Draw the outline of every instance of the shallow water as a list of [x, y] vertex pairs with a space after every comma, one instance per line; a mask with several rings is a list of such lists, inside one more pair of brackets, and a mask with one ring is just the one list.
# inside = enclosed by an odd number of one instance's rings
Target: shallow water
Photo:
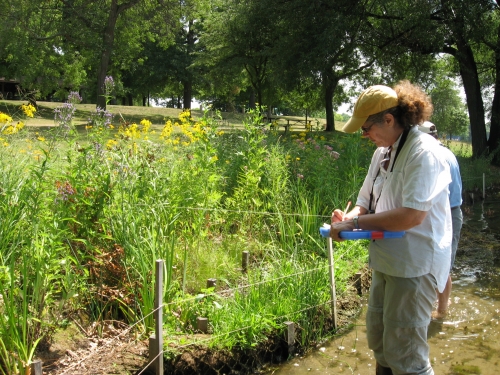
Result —
[[[460, 245], [452, 277], [453, 285], [448, 317], [440, 321], [431, 321], [428, 333], [431, 362], [436, 375], [450, 375], [471, 374], [500, 375], [500, 263], [490, 242], [484, 243], [477, 241], [473, 246], [478, 248], [473, 257], [468, 252], [460, 256]], [[297, 356], [278, 368], [268, 369], [267, 374], [280, 375], [327, 374], [348, 374], [375, 375], [375, 362], [372, 351], [367, 347], [365, 321], [366, 301], [364, 301], [362, 313], [355, 323], [355, 327], [347, 334], [334, 338], [304, 357]], [[478, 204], [467, 210], [464, 228], [490, 237], [500, 241], [500, 201]]]

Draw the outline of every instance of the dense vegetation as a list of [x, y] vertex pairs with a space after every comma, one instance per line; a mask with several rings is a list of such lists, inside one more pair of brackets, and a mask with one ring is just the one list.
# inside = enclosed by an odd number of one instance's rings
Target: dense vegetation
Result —
[[[168, 340], [195, 331], [197, 316], [208, 316], [215, 339], [208, 344], [223, 348], [254, 346], [272, 331], [279, 331], [281, 322], [291, 319], [306, 326], [309, 318], [323, 311], [328, 316], [329, 287], [325, 245], [317, 230], [329, 217], [332, 209], [354, 198], [373, 147], [359, 137], [347, 136], [339, 143], [317, 132], [284, 134], [261, 127], [259, 118], [249, 114], [242, 129], [225, 132], [218, 130], [213, 119], [192, 120], [188, 112], [183, 112], [176, 121], [167, 120], [160, 130], [152, 130], [150, 121], [111, 123], [105, 113], [86, 126], [77, 128], [70, 122], [79, 98], [72, 92], [68, 102], [55, 110], [58, 126], [44, 131], [25, 127], [35, 108], [25, 104], [19, 112], [21, 119], [5, 118], [0, 150], [2, 175], [0, 201], [0, 296], [0, 369], [6, 374], [23, 373], [35, 354], [39, 342], [49, 342], [53, 332], [75, 321], [99, 334], [107, 322], [118, 320], [137, 325], [138, 333], [148, 333], [153, 326], [153, 293], [152, 276], [156, 259], [165, 259], [165, 328]], [[339, 293], [346, 290], [349, 278], [367, 262], [364, 247], [358, 243], [338, 247], [337, 286]], [[305, 330], [302, 340], [304, 344], [325, 334], [320, 327]], [[216, 278], [223, 294], [215, 294], [205, 286], [208, 278]], [[251, 260], [247, 273], [241, 271], [242, 250], [250, 252]]]
[[[179, 108], [190, 108], [192, 97], [227, 112], [263, 106], [274, 113], [302, 115], [324, 113], [328, 131], [334, 131], [334, 110], [354, 96], [359, 89], [373, 83], [391, 84], [405, 78], [420, 84], [435, 98], [437, 127], [450, 137], [466, 134], [469, 127], [474, 157], [492, 154], [494, 163], [500, 164], [500, 153], [493, 154], [500, 142], [499, 32], [500, 22], [498, 1], [485, 0], [466, 2], [460, 0], [438, 1], [371, 0], [362, 2], [345, 0], [311, 2], [306, 0], [280, 1], [191, 0], [178, 2], [167, 0], [52, 0], [35, 3], [29, 0], [0, 0], [0, 78], [3, 96], [16, 94], [15, 83], [33, 97], [64, 100], [70, 90], [79, 91], [85, 101], [105, 108], [105, 77], [113, 76], [116, 84], [115, 98], [119, 104], [147, 104], [151, 98]], [[458, 98], [457, 80], [463, 90], [469, 116]]]
[[[310, 128], [285, 132], [262, 122], [260, 115], [250, 112], [239, 126], [230, 126], [224, 131], [217, 128], [217, 115], [193, 120], [189, 112], [181, 112], [178, 119], [167, 119], [161, 127], [153, 126], [148, 117], [138, 121], [101, 110], [85, 113], [77, 93], [71, 92], [66, 103], [54, 108], [55, 126], [42, 128], [25, 126], [37, 112], [30, 104], [9, 106], [12, 116], [1, 113], [0, 254], [0, 370], [5, 373], [24, 373], [41, 343], [50, 343], [53, 333], [75, 322], [88, 333], [100, 334], [109, 322], [121, 321], [134, 326], [139, 336], [152, 330], [154, 301], [152, 279], [156, 259], [165, 259], [165, 304], [164, 317], [167, 342], [189, 345], [188, 334], [196, 331], [196, 317], [209, 318], [211, 339], [203, 343], [218, 348], [253, 347], [270, 335], [283, 331], [283, 321], [295, 321], [301, 326], [300, 343], [305, 347], [329, 334], [325, 319], [331, 318], [329, 286], [325, 242], [319, 235], [319, 227], [330, 218], [331, 211], [355, 199], [374, 147], [356, 134], [337, 136]], [[348, 241], [336, 247], [336, 290], [341, 295], [349, 290], [351, 276], [367, 263], [364, 242]], [[483, 171], [488, 173], [488, 159], [471, 160], [470, 146], [463, 144], [454, 150], [459, 154], [466, 190], [481, 185]], [[251, 261], [246, 272], [242, 272], [242, 251], [249, 252]], [[90, 119], [86, 125], [75, 126], [73, 120], [77, 113]], [[217, 279], [217, 290], [207, 287], [207, 279]], [[488, 174], [488, 181], [494, 181], [495, 176]]]

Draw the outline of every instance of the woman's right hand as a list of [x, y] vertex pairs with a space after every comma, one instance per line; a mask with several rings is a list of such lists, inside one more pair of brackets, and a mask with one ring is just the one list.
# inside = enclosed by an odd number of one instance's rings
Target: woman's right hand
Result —
[[340, 222], [344, 220], [345, 213], [339, 209], [335, 209], [332, 214], [331, 221], [332, 223], [336, 222]]

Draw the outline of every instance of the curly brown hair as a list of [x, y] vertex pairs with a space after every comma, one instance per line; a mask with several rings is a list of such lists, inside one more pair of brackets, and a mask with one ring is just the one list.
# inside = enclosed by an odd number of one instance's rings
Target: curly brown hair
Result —
[[405, 129], [408, 129], [414, 126], [422, 123], [430, 118], [433, 112], [433, 106], [430, 97], [417, 85], [411, 83], [407, 80], [402, 80], [393, 87], [398, 96], [398, 106], [391, 108], [379, 113], [369, 116], [368, 120], [377, 123], [382, 121], [384, 115], [388, 113], [393, 115], [400, 126]]

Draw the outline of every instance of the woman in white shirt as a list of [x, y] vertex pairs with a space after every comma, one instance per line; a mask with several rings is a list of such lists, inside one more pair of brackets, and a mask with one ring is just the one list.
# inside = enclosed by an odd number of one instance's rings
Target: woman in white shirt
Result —
[[343, 128], [344, 132], [353, 133], [361, 128], [362, 135], [377, 145], [366, 177], [357, 199], [356, 205], [348, 214], [336, 209], [332, 215], [331, 237], [338, 242], [342, 240], [339, 236], [340, 231], [358, 229], [385, 231], [406, 231], [402, 238], [372, 240], [369, 247], [369, 264], [372, 269], [372, 278], [367, 315], [367, 331], [369, 347], [373, 350], [377, 364], [376, 375], [401, 374], [434, 375], [429, 359], [429, 347], [427, 343], [427, 330], [436, 296], [436, 289], [443, 292], [448, 276], [450, 261], [452, 232], [448, 187], [451, 179], [449, 166], [438, 153], [438, 142], [419, 132], [417, 126], [430, 118], [433, 109], [431, 101], [421, 89], [407, 81], [402, 81], [393, 88], [380, 85], [370, 87], [361, 94], [354, 108], [353, 115]]

